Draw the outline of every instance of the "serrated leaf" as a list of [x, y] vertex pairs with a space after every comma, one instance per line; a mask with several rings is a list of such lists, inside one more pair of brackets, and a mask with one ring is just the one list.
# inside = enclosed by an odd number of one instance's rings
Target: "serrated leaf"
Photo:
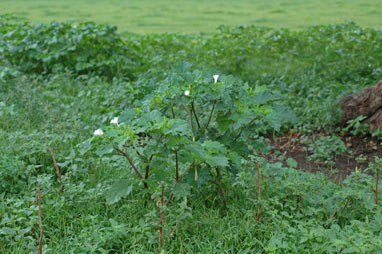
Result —
[[208, 153], [213, 154], [224, 152], [225, 152], [226, 149], [224, 145], [216, 141], [206, 140], [208, 141], [204, 141], [203, 144], [202, 144], [206, 151], [208, 151]]
[[113, 184], [112, 186], [105, 194], [106, 201], [110, 204], [113, 204], [117, 202], [121, 199], [129, 195], [131, 192], [133, 188], [133, 187], [128, 179], [121, 179]]
[[253, 99], [253, 102], [258, 105], [267, 103], [268, 102], [275, 99], [275, 97], [272, 93], [268, 91], [263, 91], [265, 92], [260, 92], [255, 95]]
[[114, 151], [113, 144], [107, 144], [107, 145], [99, 147], [95, 152], [99, 157], [102, 157], [107, 154], [111, 154]]
[[225, 115], [219, 114], [218, 115], [216, 119], [217, 125], [218, 123], [218, 128], [221, 132], [225, 132], [229, 127], [232, 122], [230, 118], [229, 120], [229, 117]]
[[228, 167], [229, 165], [228, 158], [223, 155], [206, 155], [204, 158], [207, 163], [212, 167]]
[[118, 121], [122, 123], [126, 123], [128, 124], [137, 118], [137, 113], [135, 109], [128, 109], [121, 113], [121, 114], [118, 119]]
[[297, 164], [298, 165], [296, 161], [297, 160], [295, 160], [292, 158], [288, 158], [287, 161], [286, 160], [288, 166], [292, 168], [297, 168]]
[[181, 135], [189, 136], [192, 134], [191, 131], [189, 123], [187, 121], [180, 119], [172, 119], [170, 120], [169, 121], [169, 128], [165, 129], [164, 133], [166, 134]]
[[234, 152], [232, 152], [227, 155], [227, 156], [235, 167], [238, 168], [242, 167], [241, 166], [241, 157], [238, 153]]

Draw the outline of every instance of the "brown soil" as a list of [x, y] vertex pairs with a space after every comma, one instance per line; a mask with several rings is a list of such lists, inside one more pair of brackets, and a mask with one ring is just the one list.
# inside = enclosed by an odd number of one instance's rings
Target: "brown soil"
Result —
[[[339, 133], [340, 137], [347, 147], [347, 151], [345, 154], [336, 156], [332, 161], [335, 162], [331, 165], [324, 162], [315, 161], [308, 157], [312, 154], [308, 149], [309, 144], [304, 144], [301, 142], [303, 138], [312, 142], [314, 136], [315, 138], [328, 135], [328, 133], [322, 132], [321, 132], [303, 136], [299, 133], [288, 133], [282, 136], [275, 138], [269, 138], [272, 147], [271, 151], [266, 156], [269, 161], [274, 162], [280, 161], [286, 166], [286, 159], [293, 158], [298, 164], [297, 168], [315, 173], [319, 171], [327, 175], [331, 179], [337, 181], [342, 181], [357, 168], [363, 170], [367, 168], [370, 162], [374, 161], [374, 156], [382, 156], [382, 145], [381, 141], [370, 136], [355, 136], [348, 133]], [[362, 154], [366, 159], [363, 161], [355, 160]]]

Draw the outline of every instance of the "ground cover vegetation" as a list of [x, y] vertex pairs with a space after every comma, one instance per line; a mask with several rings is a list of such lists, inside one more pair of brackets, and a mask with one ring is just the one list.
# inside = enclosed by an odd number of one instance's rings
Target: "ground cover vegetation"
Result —
[[[351, 120], [346, 126], [339, 126], [338, 98], [373, 84], [382, 78], [382, 31], [369, 28], [362, 28], [354, 24], [314, 26], [298, 31], [250, 26], [221, 27], [218, 33], [211, 35], [157, 34], [120, 36], [113, 27], [91, 23], [62, 23], [40, 24], [24, 23], [7, 16], [1, 16], [0, 28], [0, 253], [39, 253], [39, 247], [46, 253], [375, 253], [382, 251], [382, 210], [378, 193], [382, 161], [378, 154], [381, 149], [380, 132], [370, 133], [360, 119]], [[340, 168], [339, 159], [345, 158], [352, 163], [342, 163]]]

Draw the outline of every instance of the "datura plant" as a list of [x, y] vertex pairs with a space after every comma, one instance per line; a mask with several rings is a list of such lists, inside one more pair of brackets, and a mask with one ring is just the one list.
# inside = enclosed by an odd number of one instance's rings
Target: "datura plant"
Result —
[[[111, 124], [103, 128], [102, 136], [99, 130], [87, 144], [106, 150], [112, 146], [114, 152], [126, 158], [128, 165], [139, 180], [143, 194], [158, 203], [162, 194], [167, 196], [166, 202], [167, 206], [174, 197], [179, 198], [189, 195], [190, 190], [202, 190], [203, 185], [214, 183], [222, 194], [222, 199], [225, 205], [224, 190], [220, 182], [223, 176], [235, 175], [246, 161], [248, 155], [254, 152], [260, 152], [266, 148], [258, 138], [260, 134], [272, 131], [279, 131], [283, 124], [294, 121], [295, 117], [291, 112], [277, 104], [278, 95], [270, 92], [263, 86], [252, 87], [231, 76], [219, 75], [207, 71], [191, 70], [184, 68], [173, 72], [160, 82], [140, 82], [141, 86], [135, 88], [131, 93], [137, 96], [133, 106], [120, 113], [119, 117], [111, 120]], [[125, 184], [112, 187], [112, 194], [119, 198], [109, 197], [110, 202], [118, 201], [121, 196], [128, 195], [133, 188], [133, 181], [126, 180]], [[154, 91], [146, 95], [142, 92], [149, 89]]]

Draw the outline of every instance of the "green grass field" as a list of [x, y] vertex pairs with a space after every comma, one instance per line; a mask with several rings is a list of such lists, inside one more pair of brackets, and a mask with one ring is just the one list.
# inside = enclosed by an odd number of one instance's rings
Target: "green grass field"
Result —
[[133, 0], [129, 1], [117, 0], [108, 1], [104, 0], [58, 0], [54, 1], [48, 0], [1, 0], [0, 5], [0, 14], [12, 13], [29, 21], [38, 22], [65, 21], [69, 20], [82, 21], [92, 21], [116, 25], [120, 32], [150, 33], [177, 32], [191, 33], [200, 32], [212, 33], [221, 24], [231, 25], [244, 24], [251, 24], [268, 27], [300, 29], [309, 26], [319, 24], [355, 22], [364, 27], [382, 28], [382, 0], [320, 0], [274, 0], [270, 1], [264, 0], [239, 0], [235, 1], [213, 0], [195, 0], [191, 1], [181, 0], [176, 1], [172, 0]]

